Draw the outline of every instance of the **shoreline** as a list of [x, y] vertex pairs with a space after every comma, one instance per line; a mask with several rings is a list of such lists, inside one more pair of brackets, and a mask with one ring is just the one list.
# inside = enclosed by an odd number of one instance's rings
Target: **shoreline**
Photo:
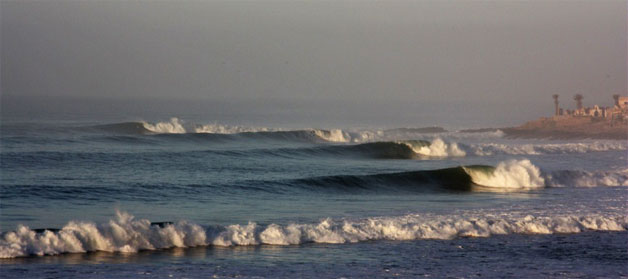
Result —
[[507, 138], [542, 139], [599, 139], [622, 140], [628, 140], [628, 125], [624, 123], [619, 123], [611, 126], [609, 122], [604, 120], [600, 120], [590, 117], [561, 118], [553, 117], [551, 118], [543, 117], [536, 120], [530, 121], [518, 127], [509, 127], [501, 129]]

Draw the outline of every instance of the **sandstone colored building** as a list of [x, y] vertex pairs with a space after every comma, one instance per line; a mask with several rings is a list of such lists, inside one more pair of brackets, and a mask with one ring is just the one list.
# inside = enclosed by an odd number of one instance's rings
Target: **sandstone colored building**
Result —
[[563, 122], [581, 122], [586, 120], [582, 118], [588, 118], [587, 121], [607, 121], [610, 125], [623, 124], [628, 124], [628, 96], [613, 95], [615, 103], [613, 107], [600, 107], [599, 105], [595, 105], [592, 107], [586, 107], [582, 106], [582, 95], [577, 94], [574, 98], [578, 104], [574, 110], [559, 108], [558, 95], [553, 95], [555, 107], [554, 119]]

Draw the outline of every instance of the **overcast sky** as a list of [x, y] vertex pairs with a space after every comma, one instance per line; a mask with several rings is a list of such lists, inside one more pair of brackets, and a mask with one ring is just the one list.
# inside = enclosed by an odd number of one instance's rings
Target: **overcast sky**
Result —
[[[302, 108], [312, 104], [317, 109], [300, 116], [316, 119], [316, 114], [349, 118], [364, 119], [364, 124], [406, 122], [421, 117], [431, 124], [463, 118], [483, 120], [507, 113], [513, 114], [506, 122], [533, 119], [553, 108], [551, 94], [560, 94], [564, 106], [572, 106], [572, 96], [577, 93], [585, 95], [585, 105], [612, 105], [611, 95], [627, 93], [627, 1], [224, 1], [1, 1], [1, 85], [4, 112], [11, 100], [27, 96], [112, 98], [119, 100], [179, 100], [170, 113], [186, 112], [190, 109], [184, 102], [229, 104], [225, 110], [235, 114], [258, 104], [258, 115], [284, 109], [284, 115], [303, 113]], [[438, 114], [440, 110], [455, 115], [450, 119]], [[427, 115], [412, 111], [426, 111], [435, 118], [427, 120]]]

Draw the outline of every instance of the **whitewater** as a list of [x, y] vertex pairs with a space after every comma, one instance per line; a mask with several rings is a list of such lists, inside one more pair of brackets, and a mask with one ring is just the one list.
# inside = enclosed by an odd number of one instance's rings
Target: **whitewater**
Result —
[[[60, 277], [98, 278], [113, 274], [120, 277], [265, 277], [271, 274], [281, 277], [347, 277], [392, 276], [414, 278], [427, 275], [435, 277], [453, 276], [466, 277], [471, 267], [488, 277], [511, 275], [550, 277], [627, 277], [628, 201], [628, 142], [624, 140], [572, 140], [510, 139], [497, 129], [474, 133], [436, 127], [294, 127], [228, 125], [215, 121], [195, 122], [180, 118], [116, 122], [2, 122], [0, 137], [0, 266], [4, 277], [46, 277], [51, 270]], [[50, 267], [51, 263], [72, 263], [65, 269]]]

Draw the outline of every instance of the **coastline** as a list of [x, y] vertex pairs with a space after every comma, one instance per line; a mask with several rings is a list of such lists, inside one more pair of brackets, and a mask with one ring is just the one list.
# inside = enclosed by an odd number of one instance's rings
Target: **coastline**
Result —
[[612, 126], [609, 121], [600, 120], [590, 117], [573, 117], [569, 118], [559, 117], [543, 117], [536, 120], [530, 121], [518, 127], [510, 127], [501, 129], [508, 138], [546, 139], [599, 139], [624, 140], [628, 140], [628, 125], [625, 123], [618, 123]]

